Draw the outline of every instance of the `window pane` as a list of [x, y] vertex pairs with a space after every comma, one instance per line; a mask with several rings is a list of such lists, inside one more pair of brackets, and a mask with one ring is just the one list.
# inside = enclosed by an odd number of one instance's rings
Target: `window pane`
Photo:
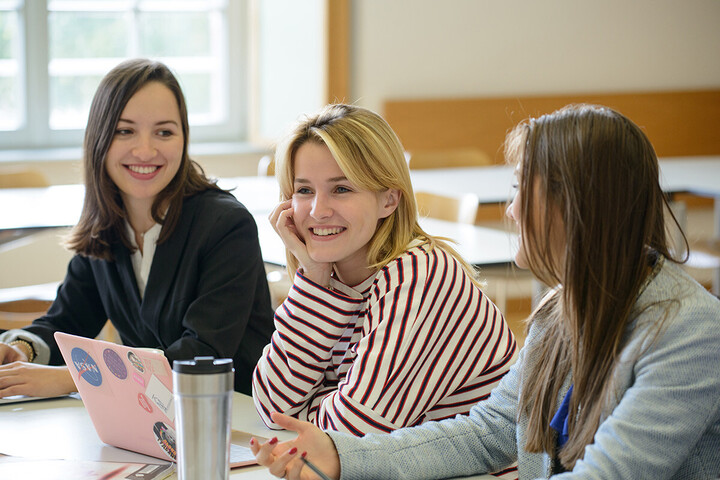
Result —
[[140, 48], [144, 55], [152, 57], [189, 56], [206, 56], [210, 54], [210, 34], [208, 13], [202, 12], [179, 12], [175, 13], [165, 12], [161, 13], [153, 12], [140, 13]]
[[102, 78], [102, 75], [95, 76], [89, 75], [82, 76], [74, 75], [65, 75], [61, 76], [50, 77], [50, 101], [51, 105], [50, 120], [50, 128], [57, 129], [85, 128], [88, 114], [93, 95]]
[[19, 84], [17, 77], [4, 77], [0, 76], [0, 130], [14, 130], [20, 127], [20, 108], [19, 101], [20, 97]]
[[121, 58], [130, 54], [128, 46], [132, 45], [127, 16], [119, 13], [69, 12], [49, 12], [49, 30], [50, 58], [83, 58], [112, 57]]
[[16, 130], [22, 125], [22, 92], [19, 77], [18, 43], [19, 39], [18, 16], [16, 12], [10, 11], [0, 11], [0, 130]]
[[195, 119], [206, 117], [212, 111], [211, 96], [211, 76], [208, 74], [188, 74], [178, 73], [188, 107], [188, 114]]
[[17, 16], [16, 12], [0, 11], [0, 59], [14, 59], [17, 47], [18, 35]]

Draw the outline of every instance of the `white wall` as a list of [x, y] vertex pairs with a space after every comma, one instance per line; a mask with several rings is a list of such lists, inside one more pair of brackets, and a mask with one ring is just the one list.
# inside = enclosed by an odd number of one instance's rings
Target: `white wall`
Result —
[[385, 99], [412, 98], [523, 95], [534, 94], [720, 88], [720, 0], [354, 0], [352, 4], [352, 28], [351, 97], [360, 105], [379, 111]]

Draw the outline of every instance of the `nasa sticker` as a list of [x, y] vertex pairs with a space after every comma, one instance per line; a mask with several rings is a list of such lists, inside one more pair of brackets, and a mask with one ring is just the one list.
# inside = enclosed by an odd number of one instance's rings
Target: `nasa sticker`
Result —
[[73, 364], [78, 372], [78, 375], [90, 384], [97, 387], [102, 384], [102, 376], [97, 364], [93, 358], [86, 352], [80, 348], [76, 347], [71, 352], [71, 359]]
[[176, 460], [176, 435], [173, 429], [163, 422], [159, 421], [153, 425], [153, 432], [159, 445], [172, 460]]
[[128, 374], [127, 368], [124, 363], [119, 354], [118, 354], [113, 350], [107, 347], [103, 352], [103, 358], [107, 367], [113, 375], [122, 380], [126, 379]]
[[138, 356], [133, 352], [129, 351], [127, 355], [128, 359], [135, 369], [141, 373], [143, 373], [145, 370], [144, 366], [142, 362]]

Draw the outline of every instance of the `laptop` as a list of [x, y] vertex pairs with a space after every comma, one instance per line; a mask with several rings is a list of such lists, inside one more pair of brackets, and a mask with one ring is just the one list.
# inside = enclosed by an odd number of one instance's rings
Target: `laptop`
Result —
[[[99, 437], [106, 444], [158, 458], [167, 461], [175, 461], [177, 452], [174, 403], [171, 366], [161, 350], [129, 347], [105, 341], [56, 332], [54, 335], [58, 346]], [[232, 430], [230, 468], [255, 464], [256, 460], [247, 445], [251, 434]]]

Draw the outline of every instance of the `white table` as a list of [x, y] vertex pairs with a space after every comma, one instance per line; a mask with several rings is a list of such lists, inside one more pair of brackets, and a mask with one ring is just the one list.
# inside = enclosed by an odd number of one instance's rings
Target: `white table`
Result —
[[[411, 170], [412, 185], [416, 191], [426, 191], [436, 193], [446, 193], [450, 191], [461, 193], [472, 193], [477, 195], [481, 204], [503, 203], [510, 199], [512, 194], [511, 186], [514, 181], [514, 168], [506, 165], [497, 166]], [[661, 173], [660, 180], [662, 189], [667, 193], [691, 193], [702, 196], [720, 198], [720, 156], [698, 156], [696, 157], [667, 157], [659, 160]]]
[[[44, 188], [0, 189], [0, 230], [26, 230], [71, 226], [77, 223], [84, 199], [84, 185], [59, 185]], [[511, 264], [514, 254], [514, 235], [482, 227], [424, 218], [419, 223], [430, 234], [455, 239], [458, 252], [470, 263], [479, 267]], [[284, 266], [286, 262], [284, 246], [268, 221], [268, 215], [278, 201], [278, 186], [274, 177], [237, 177], [224, 179], [218, 183], [224, 188], [234, 188], [232, 193], [253, 213], [257, 225], [264, 262]]]
[[[157, 459], [106, 445], [99, 440], [88, 414], [80, 400], [68, 397], [64, 398], [0, 406], [0, 454], [10, 455], [12, 457], [0, 457], [0, 479], [2, 475], [3, 462], [13, 461], [15, 456], [35, 460], [62, 459], [79, 461], [137, 463], [159, 463]], [[232, 428], [267, 438], [276, 436], [282, 441], [294, 438], [295, 433], [286, 431], [273, 431], [265, 427], [256, 412], [251, 397], [236, 392], [233, 397], [233, 409]], [[251, 466], [231, 470], [230, 478], [247, 480], [274, 479], [263, 466]], [[488, 480], [495, 478], [487, 474], [470, 478]]]
[[[504, 203], [510, 199], [512, 192], [510, 186], [514, 180], [513, 167], [507, 166], [412, 170], [411, 175], [415, 191], [427, 191], [433, 193], [445, 193], [449, 192], [470, 193], [477, 195], [481, 204]], [[689, 193], [714, 199], [714, 219], [713, 238], [720, 241], [720, 156], [696, 156], [694, 157], [667, 157], [659, 159], [661, 187], [666, 194]], [[716, 269], [713, 283], [714, 293], [720, 296], [720, 269]]]

